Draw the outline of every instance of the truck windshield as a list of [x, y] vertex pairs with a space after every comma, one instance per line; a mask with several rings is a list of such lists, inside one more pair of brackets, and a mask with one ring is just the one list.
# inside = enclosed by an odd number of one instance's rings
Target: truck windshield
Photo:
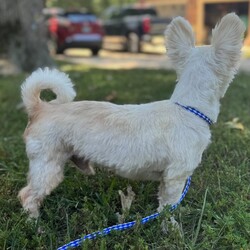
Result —
[[80, 14], [76, 13], [78, 14], [72, 13], [73, 14], [69, 13], [71, 14], [66, 14], [65, 17], [73, 23], [88, 22], [92, 22], [96, 21], [96, 16], [95, 16], [91, 14]]

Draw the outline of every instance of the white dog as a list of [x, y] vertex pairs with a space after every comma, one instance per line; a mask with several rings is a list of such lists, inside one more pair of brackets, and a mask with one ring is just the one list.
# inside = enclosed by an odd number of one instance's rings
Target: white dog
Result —
[[[168, 55], [177, 72], [178, 82], [170, 99], [141, 105], [117, 105], [106, 102], [85, 101], [73, 102], [75, 94], [71, 81], [65, 74], [55, 70], [39, 69], [26, 79], [22, 86], [22, 97], [29, 116], [29, 122], [24, 133], [27, 154], [30, 161], [28, 179], [28, 185], [21, 190], [19, 195], [24, 209], [29, 212], [30, 217], [37, 217], [39, 213], [39, 207], [42, 201], [63, 179], [63, 170], [65, 162], [70, 159], [86, 174], [94, 174], [94, 170], [89, 163], [96, 163], [110, 170], [123, 177], [140, 180], [152, 180], [160, 182], [158, 198], [160, 211], [168, 204], [174, 204], [179, 200], [187, 177], [191, 175], [201, 161], [202, 154], [210, 142], [210, 131], [209, 126], [205, 120], [209, 122], [209, 118], [215, 122], [219, 114], [220, 100], [224, 95], [237, 70], [240, 58], [243, 35], [245, 28], [238, 16], [232, 13], [225, 16], [212, 32], [212, 46], [195, 47], [195, 41], [191, 25], [181, 17], [174, 18], [166, 31]], [[50, 89], [57, 95], [56, 99], [50, 102], [41, 101], [39, 96], [42, 89]], [[200, 117], [194, 114], [200, 112]]]

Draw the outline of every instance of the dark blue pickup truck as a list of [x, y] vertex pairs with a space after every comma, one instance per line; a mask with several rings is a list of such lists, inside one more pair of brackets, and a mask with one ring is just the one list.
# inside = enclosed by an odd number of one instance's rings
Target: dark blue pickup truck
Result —
[[164, 30], [171, 20], [169, 19], [157, 17], [157, 11], [152, 7], [144, 7], [133, 5], [129, 5], [131, 6], [117, 7], [113, 6], [107, 9], [103, 14], [103, 26], [105, 34], [103, 46], [104, 49], [108, 49], [128, 51], [133, 53], [137, 53], [141, 51], [143, 45], [149, 43], [153, 44], [158, 42], [160, 37], [162, 42]]

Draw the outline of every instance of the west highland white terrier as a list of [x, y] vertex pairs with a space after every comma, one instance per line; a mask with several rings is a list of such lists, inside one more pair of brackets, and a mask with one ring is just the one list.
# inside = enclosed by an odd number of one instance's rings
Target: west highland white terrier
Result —
[[[159, 201], [158, 211], [162, 211], [164, 206], [176, 203], [180, 197], [187, 177], [191, 175], [201, 161], [202, 154], [210, 142], [211, 135], [209, 126], [212, 122], [216, 122], [219, 112], [220, 100], [224, 95], [238, 68], [241, 55], [242, 42], [245, 29], [244, 25], [237, 15], [231, 13], [223, 17], [213, 30], [211, 46], [195, 47], [195, 40], [191, 25], [183, 17], [175, 17], [165, 32], [167, 53], [177, 73], [178, 82], [170, 99], [139, 105], [118, 105], [107, 102], [86, 101], [72, 102], [76, 94], [73, 85], [67, 75], [54, 69], [39, 69], [31, 74], [22, 85], [22, 98], [28, 114], [29, 121], [24, 133], [27, 154], [29, 162], [28, 184], [18, 193], [23, 207], [34, 218], [39, 217], [39, 208], [43, 199], [62, 182], [64, 165], [70, 159], [86, 174], [95, 174], [94, 169], [90, 163], [96, 163], [106, 169], [111, 170], [122, 177], [139, 180], [151, 180], [160, 182], [158, 197]], [[50, 89], [57, 95], [56, 99], [50, 102], [40, 100], [40, 92], [45, 89]]]

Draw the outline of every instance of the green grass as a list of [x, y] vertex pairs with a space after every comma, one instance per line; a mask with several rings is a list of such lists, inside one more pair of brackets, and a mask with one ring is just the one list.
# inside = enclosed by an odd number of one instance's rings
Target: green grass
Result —
[[[202, 164], [194, 173], [190, 190], [181, 205], [174, 213], [183, 233], [183, 238], [176, 231], [171, 231], [166, 235], [162, 234], [161, 225], [164, 216], [155, 221], [143, 226], [138, 226], [132, 230], [115, 233], [107, 237], [84, 243], [82, 249], [114, 249], [118, 250], [133, 249], [222, 249], [250, 249], [249, 241], [250, 237], [250, 125], [250, 77], [245, 75], [238, 75], [223, 100], [218, 123], [212, 127], [212, 143], [204, 154]], [[41, 216], [37, 223], [27, 222], [27, 215], [22, 212], [17, 196], [18, 191], [26, 184], [26, 174], [28, 170], [28, 162], [25, 152], [25, 146], [22, 139], [22, 134], [27, 122], [26, 114], [16, 107], [20, 101], [20, 85], [26, 75], [20, 75], [11, 77], [0, 76], [0, 214], [0, 249], [54, 249], [87, 233], [93, 232], [117, 223], [116, 212], [121, 212], [121, 204], [119, 198], [118, 190], [125, 190], [129, 184], [137, 195], [126, 218], [126, 221], [137, 219], [154, 213], [157, 207], [157, 183], [151, 182], [136, 182], [120, 178], [106, 172], [98, 170], [94, 177], [86, 177], [68, 164], [65, 169], [65, 178], [63, 182], [51, 195], [46, 198], [41, 210]], [[142, 103], [169, 98], [175, 85], [175, 73], [170, 71], [156, 70], [130, 70], [120, 71], [104, 70], [61, 64], [61, 69], [68, 72], [76, 85], [77, 93], [77, 100], [105, 100], [109, 95], [113, 96], [112, 102], [119, 103]], [[230, 129], [224, 123], [238, 116], [245, 130]]]

